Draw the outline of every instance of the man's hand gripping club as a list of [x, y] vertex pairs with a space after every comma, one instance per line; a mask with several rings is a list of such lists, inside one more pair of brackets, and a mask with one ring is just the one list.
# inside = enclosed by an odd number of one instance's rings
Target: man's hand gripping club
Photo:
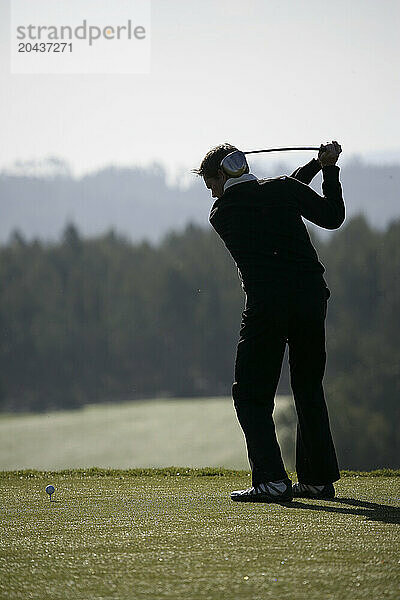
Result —
[[322, 167], [328, 166], [335, 165], [337, 161], [342, 150], [340, 145], [337, 141], [333, 141], [325, 145], [321, 144], [318, 155], [318, 160]]

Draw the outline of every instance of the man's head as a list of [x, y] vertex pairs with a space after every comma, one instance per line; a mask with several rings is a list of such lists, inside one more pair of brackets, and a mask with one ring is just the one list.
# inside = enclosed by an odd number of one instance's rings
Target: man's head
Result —
[[238, 150], [235, 146], [225, 143], [211, 149], [205, 156], [203, 159], [199, 169], [194, 169], [193, 172], [203, 177], [206, 187], [212, 191], [212, 197], [217, 198], [221, 197], [224, 191], [224, 185], [229, 177], [223, 170], [220, 165], [223, 158], [234, 151]]

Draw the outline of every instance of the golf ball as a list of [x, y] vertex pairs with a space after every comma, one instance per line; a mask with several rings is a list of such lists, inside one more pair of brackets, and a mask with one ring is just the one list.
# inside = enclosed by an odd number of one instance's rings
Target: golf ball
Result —
[[48, 485], [45, 489], [46, 493], [50, 495], [54, 493], [55, 489], [53, 485]]

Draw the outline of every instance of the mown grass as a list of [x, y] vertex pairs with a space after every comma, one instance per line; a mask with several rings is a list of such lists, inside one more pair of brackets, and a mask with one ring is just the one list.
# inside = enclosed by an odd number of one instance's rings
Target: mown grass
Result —
[[[52, 476], [61, 477], [74, 476], [83, 478], [92, 477], [136, 477], [140, 476], [157, 477], [185, 476], [190, 477], [201, 477], [206, 476], [211, 477], [234, 476], [242, 477], [251, 475], [248, 470], [237, 470], [220, 467], [214, 467], [192, 468], [171, 466], [166, 468], [113, 469], [105, 469], [96, 467], [92, 467], [87, 469], [67, 469], [56, 471], [44, 471], [28, 469], [13, 471], [0, 471], [0, 480], [18, 477], [21, 478], [35, 478], [46, 479]], [[400, 477], [400, 469], [377, 469], [379, 470], [366, 471], [340, 470], [341, 477]], [[288, 472], [289, 477], [296, 478], [294, 473]]]
[[[33, 471], [5, 472], [0, 474], [1, 534], [0, 547], [0, 598], [22, 599], [50, 597], [54, 599], [124, 599], [225, 600], [232, 599], [359, 600], [367, 598], [398, 600], [400, 583], [399, 544], [400, 502], [400, 471], [385, 470], [368, 473], [342, 472], [342, 479], [336, 483], [337, 499], [325, 501], [299, 499], [284, 505], [236, 504], [229, 500], [230, 491], [249, 486], [249, 472], [214, 468], [194, 469], [172, 467], [158, 470], [138, 469], [129, 470], [83, 469], [54, 472]], [[49, 482], [55, 486], [54, 500], [50, 503], [44, 489]]]
[[[116, 468], [167, 467], [172, 464], [181, 464], [183, 455], [187, 467], [199, 467], [206, 465], [236, 469], [246, 469], [248, 464], [243, 434], [237, 421], [231, 398], [192, 398], [188, 399], [163, 399], [94, 405], [88, 405], [78, 410], [51, 412], [43, 414], [0, 415], [0, 470], [12, 470], [27, 468], [49, 470], [89, 467]], [[295, 417], [292, 397], [278, 397], [274, 414], [280, 443], [287, 469], [294, 468], [294, 443]]]

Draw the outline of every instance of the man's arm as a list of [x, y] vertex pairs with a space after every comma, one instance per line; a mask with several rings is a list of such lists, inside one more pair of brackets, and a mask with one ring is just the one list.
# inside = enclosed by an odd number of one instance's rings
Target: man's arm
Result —
[[290, 194], [296, 198], [302, 216], [315, 224], [328, 229], [336, 229], [342, 224], [345, 218], [345, 207], [342, 194], [342, 190], [339, 178], [339, 169], [336, 165], [341, 149], [340, 145], [336, 141], [321, 147], [318, 158], [319, 163], [322, 167], [323, 179], [322, 186], [323, 196], [319, 195], [307, 185], [291, 177], [285, 179], [287, 188]]
[[329, 146], [331, 152], [333, 150], [339, 155], [341, 151], [341, 147], [336, 141], [331, 144], [326, 144], [328, 145], [321, 144], [319, 150], [318, 159], [313, 159], [305, 165], [296, 169], [290, 176], [308, 185], [321, 169], [322, 164], [320, 161], [322, 157], [326, 158], [327, 154], [327, 150]]
[[316, 159], [312, 159], [310, 162], [303, 166], [296, 169], [290, 176], [291, 177], [308, 185], [321, 169], [321, 163]]
[[285, 183], [289, 192], [297, 201], [301, 215], [308, 220], [321, 227], [328, 229], [335, 229], [341, 226], [345, 218], [345, 207], [342, 195], [342, 190], [339, 178], [339, 168], [335, 165], [322, 167], [323, 179], [322, 186], [323, 196], [320, 195], [307, 185], [290, 177], [286, 178]]

